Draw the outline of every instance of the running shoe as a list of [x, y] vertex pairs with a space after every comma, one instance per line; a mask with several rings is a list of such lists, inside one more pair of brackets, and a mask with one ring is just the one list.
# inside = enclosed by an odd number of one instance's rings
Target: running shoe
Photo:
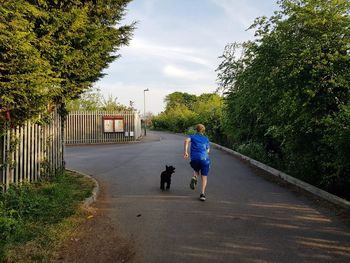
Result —
[[197, 178], [198, 177], [194, 176], [191, 178], [190, 187], [193, 191], [194, 190], [197, 183]]
[[202, 201], [205, 201], [206, 199], [205, 195], [203, 194], [201, 194], [199, 199]]

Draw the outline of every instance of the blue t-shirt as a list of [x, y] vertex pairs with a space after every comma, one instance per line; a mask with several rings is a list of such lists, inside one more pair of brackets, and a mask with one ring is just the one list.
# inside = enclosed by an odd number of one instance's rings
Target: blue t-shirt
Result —
[[190, 150], [191, 160], [209, 160], [208, 152], [209, 146], [209, 139], [205, 136], [201, 134], [197, 133], [197, 134], [192, 135], [189, 137], [191, 141], [191, 146]]

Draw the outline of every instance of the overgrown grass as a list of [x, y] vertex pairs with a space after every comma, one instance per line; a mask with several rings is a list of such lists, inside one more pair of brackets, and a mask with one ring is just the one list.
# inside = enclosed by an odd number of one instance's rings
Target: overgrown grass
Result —
[[66, 238], [70, 236], [73, 230], [82, 220], [84, 213], [80, 207], [82, 200], [91, 195], [94, 185], [92, 181], [76, 174], [66, 172], [65, 174], [33, 184], [24, 184], [20, 186], [11, 186], [9, 190], [5, 193], [0, 193], [0, 262], [50, 262], [60, 245]]

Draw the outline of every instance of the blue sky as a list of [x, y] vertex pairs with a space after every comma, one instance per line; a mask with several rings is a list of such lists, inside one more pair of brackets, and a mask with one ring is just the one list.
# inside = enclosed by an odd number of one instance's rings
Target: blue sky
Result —
[[129, 46], [122, 47], [120, 51], [121, 57], [110, 65], [105, 71], [106, 75], [95, 86], [99, 88], [104, 96], [111, 95], [118, 98], [118, 102], [128, 105], [130, 100], [135, 103], [135, 107], [143, 113], [144, 89], [150, 89], [146, 94], [146, 111], [156, 114], [164, 109], [164, 96], [176, 91], [185, 92], [198, 95], [203, 93], [214, 92], [217, 87], [216, 81], [217, 75], [215, 71], [220, 62], [219, 56], [223, 53], [224, 48], [227, 43], [242, 42], [253, 38], [253, 31], [246, 31], [257, 16], [271, 16], [278, 7], [275, 0], [134, 0], [128, 5], [128, 10], [123, 23], [135, 21], [139, 22]]

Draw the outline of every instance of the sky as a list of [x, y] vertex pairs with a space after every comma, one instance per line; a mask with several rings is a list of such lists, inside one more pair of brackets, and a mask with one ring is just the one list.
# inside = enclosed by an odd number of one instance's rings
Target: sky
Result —
[[128, 6], [126, 15], [121, 24], [126, 24], [136, 21], [137, 25], [129, 45], [121, 47], [119, 53], [121, 57], [115, 61], [104, 71], [106, 75], [100, 80], [95, 85], [105, 97], [111, 96], [116, 97], [118, 102], [128, 106], [130, 101], [134, 101], [134, 106], [142, 115], [146, 105], [146, 112], [157, 114], [164, 110], [164, 100], [165, 96], [176, 91], [199, 95], [203, 93], [213, 93], [217, 88], [217, 74], [216, 70], [221, 61], [220, 57], [223, 53], [225, 46], [229, 43], [246, 41], [253, 38], [254, 30], [246, 30], [253, 22], [255, 18], [262, 16], [270, 16], [279, 8], [275, 0], [133, 0]]

